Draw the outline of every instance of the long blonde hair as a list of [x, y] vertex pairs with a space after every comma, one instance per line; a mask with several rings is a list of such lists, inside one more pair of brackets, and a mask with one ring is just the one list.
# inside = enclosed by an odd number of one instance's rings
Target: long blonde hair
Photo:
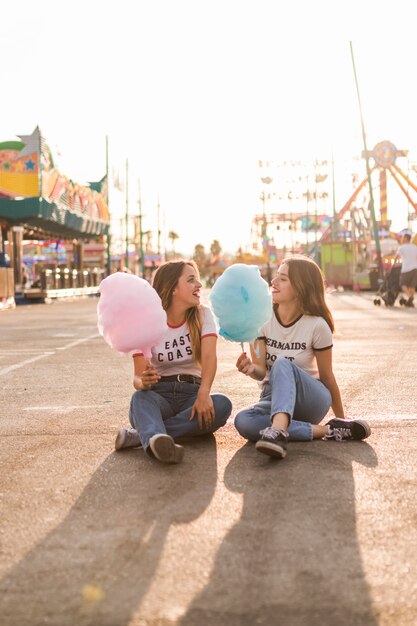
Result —
[[[159, 267], [156, 271], [154, 275], [152, 284], [161, 299], [164, 310], [167, 311], [171, 305], [172, 301], [173, 293], [184, 270], [187, 265], [191, 267], [195, 270], [198, 280], [199, 278], [199, 271], [195, 262], [191, 260], [187, 261], [183, 260], [168, 261]], [[186, 312], [186, 322], [190, 331], [191, 343], [195, 362], [200, 364], [201, 360], [201, 323], [199, 306], [192, 306]]]
[[[301, 255], [297, 255], [284, 259], [281, 264], [287, 264], [289, 281], [294, 289], [301, 308], [304, 314], [319, 316], [325, 319], [333, 334], [334, 330], [334, 322], [333, 317], [325, 301], [325, 281], [321, 270], [317, 264], [309, 257]], [[277, 305], [274, 305], [275, 311]]]

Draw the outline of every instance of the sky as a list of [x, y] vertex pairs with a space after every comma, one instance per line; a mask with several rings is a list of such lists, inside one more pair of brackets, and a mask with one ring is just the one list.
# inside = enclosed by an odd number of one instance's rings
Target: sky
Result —
[[[253, 215], [262, 212], [259, 160], [334, 158], [336, 178], [345, 179], [355, 158], [363, 169], [361, 124], [349, 41], [353, 47], [368, 148], [385, 139], [408, 151], [410, 162], [417, 162], [417, 39], [414, 32], [414, 1], [312, 0], [147, 0], [21, 1], [3, 6], [0, 46], [2, 92], [0, 142], [31, 133], [38, 124], [61, 172], [79, 183], [103, 178], [106, 165], [106, 135], [109, 147], [109, 170], [124, 179], [126, 159], [129, 165], [129, 214], [138, 213], [138, 190], [140, 184], [144, 231], [157, 229], [157, 204], [159, 200], [161, 229], [179, 234], [175, 249], [190, 254], [198, 242], [208, 249], [214, 239], [220, 240], [223, 250], [233, 252], [249, 243]], [[399, 198], [389, 204], [389, 210], [397, 228], [407, 227], [407, 202]], [[126, 203], [123, 193], [112, 192], [109, 205], [113, 215], [123, 217]], [[346, 200], [346, 190], [336, 186], [336, 208], [340, 208]], [[406, 169], [406, 159], [397, 163]]]

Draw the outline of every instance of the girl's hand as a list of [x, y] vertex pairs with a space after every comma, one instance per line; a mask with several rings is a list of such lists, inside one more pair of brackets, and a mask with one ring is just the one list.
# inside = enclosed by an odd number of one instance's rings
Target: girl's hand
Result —
[[160, 376], [157, 372], [156, 368], [147, 360], [145, 368], [142, 373], [140, 379], [141, 377], [141, 386], [143, 390], [148, 390], [155, 384], [160, 381]]
[[199, 390], [196, 400], [192, 407], [190, 421], [194, 419], [195, 415], [197, 415], [198, 423], [200, 429], [209, 428], [213, 426], [215, 414], [213, 402], [209, 392], [201, 389]]
[[254, 370], [255, 370], [255, 366], [249, 357], [247, 356], [246, 352], [243, 352], [239, 357], [236, 362], [236, 366], [239, 371], [247, 376], [253, 374]]

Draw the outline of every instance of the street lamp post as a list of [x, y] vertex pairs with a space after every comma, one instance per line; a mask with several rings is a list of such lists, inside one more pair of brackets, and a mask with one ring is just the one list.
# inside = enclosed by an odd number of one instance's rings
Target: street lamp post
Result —
[[109, 144], [108, 137], [106, 134], [106, 202], [109, 214], [109, 220], [107, 237], [106, 242], [107, 242], [106, 257], [106, 265], [107, 275], [110, 275], [111, 271], [111, 216], [109, 204]]
[[377, 255], [378, 268], [379, 278], [382, 278], [384, 271], [383, 267], [381, 250], [378, 225], [376, 220], [375, 213], [373, 192], [371, 176], [371, 170], [369, 162], [369, 153], [367, 147], [366, 134], [362, 110], [361, 100], [353, 50], [352, 42], [350, 42], [350, 49], [357, 94], [359, 109], [365, 158], [366, 162], [366, 167], [369, 189], [370, 198], [369, 203], [369, 210], [370, 210]]
[[143, 239], [143, 231], [142, 220], [143, 216], [142, 211], [141, 192], [140, 179], [138, 179], [138, 203], [139, 211], [138, 215], [139, 221], [138, 219], [139, 225], [139, 253], [140, 257], [139, 262], [139, 266], [140, 276], [144, 278], [144, 262]]
[[[262, 245], [263, 253], [266, 259], [267, 265], [267, 274], [268, 282], [271, 282], [272, 278], [269, 256], [268, 247], [267, 219], [266, 212], [266, 200], [265, 187], [264, 187], [261, 195], [263, 211], [262, 236]], [[261, 180], [264, 185], [268, 185], [272, 183], [273, 179], [267, 175], [266, 177], [261, 177]]]
[[125, 170], [125, 178], [126, 176], [125, 185], [125, 224], [126, 230], [125, 235], [125, 265], [126, 269], [129, 269], [129, 215], [128, 184], [128, 159], [126, 159]]

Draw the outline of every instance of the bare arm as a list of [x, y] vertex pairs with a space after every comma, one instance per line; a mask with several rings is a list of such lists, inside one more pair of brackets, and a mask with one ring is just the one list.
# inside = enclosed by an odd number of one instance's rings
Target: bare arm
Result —
[[237, 369], [244, 374], [258, 381], [262, 381], [264, 379], [266, 372], [266, 345], [264, 340], [255, 340], [254, 345], [250, 344], [251, 360], [244, 351], [241, 355], [240, 355], [236, 363]]
[[210, 335], [202, 338], [201, 343], [201, 361], [202, 379], [200, 389], [205, 389], [209, 394], [216, 374], [217, 366], [217, 356], [216, 352], [217, 342], [217, 337]]
[[210, 395], [210, 391], [214, 380], [217, 368], [217, 356], [216, 352], [217, 340], [216, 336], [209, 335], [202, 338], [201, 343], [201, 363], [202, 379], [195, 403], [192, 408], [191, 420], [197, 415], [198, 422], [200, 428], [208, 427], [214, 422], [214, 408], [212, 399]]
[[160, 377], [155, 368], [144, 356], [133, 356], [134, 366], [134, 374], [133, 385], [136, 390], [148, 390], [159, 381]]
[[332, 361], [332, 350], [331, 348], [327, 350], [315, 351], [315, 352], [319, 373], [320, 380], [326, 387], [330, 391], [332, 399], [332, 409], [335, 416], [340, 418], [344, 418], [344, 411], [340, 391], [333, 372]]

